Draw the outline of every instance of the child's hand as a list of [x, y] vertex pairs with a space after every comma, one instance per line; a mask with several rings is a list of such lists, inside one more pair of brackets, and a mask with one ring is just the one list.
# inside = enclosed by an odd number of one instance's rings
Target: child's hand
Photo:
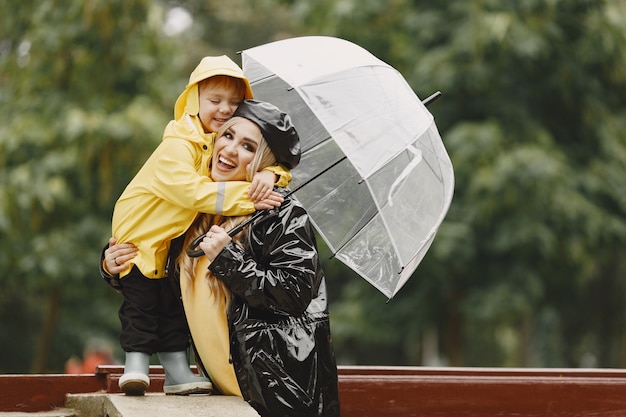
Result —
[[276, 178], [275, 174], [269, 171], [261, 171], [255, 173], [252, 180], [250, 190], [248, 196], [252, 202], [257, 203], [269, 197], [273, 189]]
[[280, 206], [284, 200], [284, 199], [280, 193], [274, 191], [270, 191], [269, 197], [254, 203], [255, 210], [260, 210], [271, 209]]

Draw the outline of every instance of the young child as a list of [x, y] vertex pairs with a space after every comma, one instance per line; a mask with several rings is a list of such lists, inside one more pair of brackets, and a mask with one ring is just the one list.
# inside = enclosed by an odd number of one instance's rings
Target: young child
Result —
[[149, 385], [149, 355], [157, 353], [166, 374], [164, 389], [166, 394], [185, 394], [211, 391], [210, 380], [194, 375], [190, 369], [186, 351], [189, 346], [189, 333], [180, 302], [175, 296], [167, 279], [166, 262], [171, 242], [185, 232], [199, 212], [227, 216], [249, 214], [257, 210], [271, 208], [282, 204], [283, 198], [272, 189], [278, 175], [278, 186], [285, 187], [292, 177], [282, 166], [273, 166], [256, 174], [251, 182], [213, 182], [209, 175], [214, 136], [219, 127], [226, 122], [244, 99], [253, 97], [250, 85], [239, 66], [225, 56], [204, 58], [192, 73], [188, 84], [177, 100], [174, 109], [175, 118], [166, 127], [162, 141], [121, 195], [115, 206], [112, 221], [113, 242], [122, 242], [134, 245], [138, 249], [126, 266], [124, 260], [115, 259], [115, 265], [125, 265], [122, 270], [105, 272], [120, 275], [123, 299], [119, 314], [122, 327], [120, 342], [126, 354], [124, 375], [119, 379], [119, 386], [128, 395], [143, 395]]

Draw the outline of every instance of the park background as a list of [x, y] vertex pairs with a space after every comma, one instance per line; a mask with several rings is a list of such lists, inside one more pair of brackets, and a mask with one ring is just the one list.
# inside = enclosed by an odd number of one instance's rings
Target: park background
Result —
[[190, 73], [202, 56], [226, 54], [240, 63], [237, 51], [287, 37], [318, 35], [341, 37], [360, 45], [401, 72], [421, 99], [439, 90], [444, 95], [430, 107], [453, 163], [456, 182], [453, 203], [428, 254], [406, 286], [391, 301], [322, 250], [329, 291], [333, 338], [339, 364], [519, 367], [626, 367], [626, 47], [626, 0], [235, 0], [225, 1], [105, 0], [0, 0], [0, 373], [63, 372], [65, 362], [96, 341], [111, 345], [117, 358], [122, 358], [117, 342], [119, 295], [105, 284], [98, 272], [99, 254], [109, 235], [112, 209], [117, 197], [157, 144]]

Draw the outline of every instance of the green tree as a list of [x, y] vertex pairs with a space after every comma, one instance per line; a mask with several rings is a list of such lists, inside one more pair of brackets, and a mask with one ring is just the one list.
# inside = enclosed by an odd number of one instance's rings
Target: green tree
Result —
[[[625, 366], [625, 262], [622, 258], [626, 242], [626, 152], [625, 71], [626, 0], [549, 0], [442, 2], [419, 0], [298, 0], [161, 2], [157, 0], [23, 1], [16, 5], [0, 0], [0, 269], [7, 275], [0, 283], [0, 343], [7, 354], [0, 358], [0, 372], [59, 370], [67, 356], [80, 353], [87, 336], [97, 334], [113, 337], [119, 326], [116, 315], [120, 297], [102, 283], [96, 271], [100, 249], [110, 234], [110, 217], [115, 199], [160, 139], [175, 99], [200, 56], [226, 54], [282, 38], [305, 35], [339, 36], [360, 45], [401, 71], [421, 98], [440, 89], [444, 97], [430, 106], [454, 163], [457, 183], [452, 207], [432, 247], [412, 279], [391, 302], [324, 251], [323, 256], [330, 292], [333, 332], [339, 363], [401, 365], [444, 363], [467, 366], [579, 366], [581, 358], [593, 356], [598, 366]], [[188, 29], [179, 33], [168, 28], [173, 9], [191, 21]]]
[[[26, 1], [10, 6], [3, 0], [1, 17], [0, 42], [3, 46], [0, 62], [0, 111], [3, 119], [0, 128], [0, 268], [6, 275], [0, 284], [1, 304], [0, 345], [16, 347], [22, 358], [31, 358], [30, 370], [36, 372], [59, 371], [69, 351], [80, 354], [85, 337], [90, 334], [114, 335], [117, 327], [116, 309], [120, 299], [102, 283], [97, 271], [99, 251], [110, 233], [110, 217], [115, 199], [158, 141], [170, 114], [175, 95], [185, 82], [176, 64], [178, 51], [161, 31], [165, 9], [150, 0], [112, 1]], [[0, 360], [0, 370], [12, 372], [23, 368], [24, 364], [4, 356]]]

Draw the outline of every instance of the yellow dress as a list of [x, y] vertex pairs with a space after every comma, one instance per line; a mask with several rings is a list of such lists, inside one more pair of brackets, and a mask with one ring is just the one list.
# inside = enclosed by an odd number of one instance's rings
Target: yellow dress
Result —
[[184, 307], [192, 338], [199, 356], [213, 384], [222, 394], [241, 397], [242, 396], [230, 358], [229, 334], [226, 311], [226, 303], [224, 299], [216, 300], [215, 296], [208, 285], [205, 276], [209, 262], [208, 258], [202, 256], [196, 265], [195, 276], [195, 283], [188, 279], [185, 273], [181, 270], [181, 290]]

